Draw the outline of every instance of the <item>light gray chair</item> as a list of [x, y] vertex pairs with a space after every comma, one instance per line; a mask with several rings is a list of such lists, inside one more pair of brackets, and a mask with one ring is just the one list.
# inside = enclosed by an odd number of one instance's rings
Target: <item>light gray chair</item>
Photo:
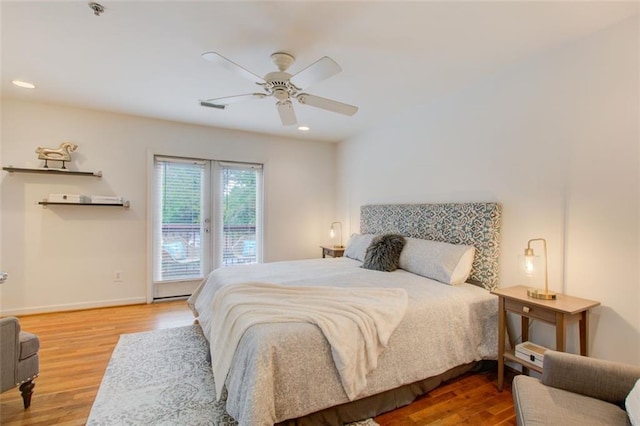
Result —
[[21, 330], [19, 319], [13, 317], [0, 318], [0, 393], [17, 386], [18, 386], [23, 398], [24, 408], [26, 409], [30, 406], [33, 389], [35, 385], [34, 380], [39, 375], [39, 350], [40, 344], [38, 336]]
[[640, 376], [640, 367], [577, 355], [547, 350], [544, 355], [542, 380], [522, 375], [513, 378], [512, 391], [518, 426], [535, 425], [581, 425], [629, 425], [629, 419], [625, 408], [625, 400]]

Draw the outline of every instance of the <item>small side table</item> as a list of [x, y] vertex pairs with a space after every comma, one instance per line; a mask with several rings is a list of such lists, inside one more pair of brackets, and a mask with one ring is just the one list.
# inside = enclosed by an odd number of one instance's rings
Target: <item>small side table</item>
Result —
[[511, 361], [523, 365], [523, 373], [527, 374], [529, 369], [542, 373], [541, 368], [520, 358], [516, 357], [513, 350], [505, 351], [506, 325], [507, 311], [521, 316], [521, 328], [522, 342], [529, 341], [529, 319], [537, 319], [555, 325], [556, 337], [556, 350], [564, 352], [566, 348], [566, 329], [569, 322], [579, 321], [580, 354], [587, 357], [588, 343], [588, 311], [592, 308], [598, 306], [600, 302], [558, 294], [556, 300], [547, 300], [535, 299], [527, 296], [527, 287], [523, 286], [496, 289], [490, 293], [499, 296], [498, 373], [498, 390], [502, 391], [504, 379], [504, 366], [505, 360]]
[[326, 256], [333, 257], [342, 257], [344, 253], [345, 249], [344, 247], [336, 247], [320, 246], [322, 249], [322, 258], [325, 258]]

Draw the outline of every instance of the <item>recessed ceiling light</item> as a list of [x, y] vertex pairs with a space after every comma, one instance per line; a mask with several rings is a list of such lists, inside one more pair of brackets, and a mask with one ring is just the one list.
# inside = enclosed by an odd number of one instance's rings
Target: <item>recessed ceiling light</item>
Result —
[[32, 83], [24, 81], [18, 80], [13, 80], [12, 83], [17, 86], [23, 88], [34, 89], [36, 86]]
[[306, 131], [305, 132], [310, 130], [311, 129], [307, 126], [300, 126], [299, 125], [298, 130], [302, 131]]

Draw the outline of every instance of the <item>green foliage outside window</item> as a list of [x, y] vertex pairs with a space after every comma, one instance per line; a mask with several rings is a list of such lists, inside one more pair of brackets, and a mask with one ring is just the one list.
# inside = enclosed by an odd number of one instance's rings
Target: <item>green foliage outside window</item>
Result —
[[[203, 173], [201, 169], [178, 163], [165, 163], [164, 168], [163, 203], [162, 224], [198, 224], [201, 220], [200, 215], [202, 199], [201, 192]], [[256, 171], [249, 169], [223, 168], [223, 225], [256, 225]]]
[[249, 169], [243, 169], [225, 168], [223, 171], [223, 225], [255, 225], [256, 221], [256, 171]]
[[186, 166], [178, 163], [165, 163], [164, 168], [163, 203], [163, 213], [162, 211], [163, 224], [196, 224], [200, 223], [202, 170], [194, 168], [190, 165]]

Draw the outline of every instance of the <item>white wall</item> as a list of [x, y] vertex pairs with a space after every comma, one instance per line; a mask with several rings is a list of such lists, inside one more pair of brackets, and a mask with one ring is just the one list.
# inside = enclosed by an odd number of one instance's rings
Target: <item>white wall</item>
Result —
[[[57, 147], [60, 142], [70, 140], [79, 145], [70, 167], [78, 170], [103, 171], [103, 178], [56, 176], [2, 172], [0, 187], [2, 208], [1, 265], [12, 276], [0, 289], [0, 308], [4, 314], [49, 311], [138, 302], [145, 302], [147, 277], [147, 161], [149, 152], [215, 159], [260, 162], [265, 164], [265, 261], [320, 257], [319, 244], [326, 242], [329, 223], [334, 220], [335, 168], [336, 144], [288, 139], [67, 107], [4, 99], [2, 103], [2, 144], [0, 150], [3, 166], [38, 167], [42, 165], [34, 151], [37, 146]], [[44, 208], [36, 203], [51, 193], [67, 193], [120, 195], [131, 201], [131, 208], [61, 206]], [[124, 283], [113, 283], [115, 269], [124, 271]]]
[[[542, 282], [528, 282], [518, 269], [518, 258], [530, 238], [543, 237], [548, 240], [550, 289], [572, 295], [601, 301], [602, 305], [591, 312], [590, 351], [593, 356], [640, 364], [640, 258], [639, 109], [638, 19], [634, 18], [569, 45], [536, 57], [439, 100], [405, 111], [363, 134], [340, 144], [338, 155], [339, 191], [338, 204], [352, 233], [358, 231], [359, 206], [369, 203], [496, 201], [503, 205], [501, 286], [506, 287], [520, 284], [541, 286]], [[531, 338], [550, 347], [556, 345], [550, 325], [534, 323]], [[569, 350], [577, 352], [577, 334], [571, 326]]]

